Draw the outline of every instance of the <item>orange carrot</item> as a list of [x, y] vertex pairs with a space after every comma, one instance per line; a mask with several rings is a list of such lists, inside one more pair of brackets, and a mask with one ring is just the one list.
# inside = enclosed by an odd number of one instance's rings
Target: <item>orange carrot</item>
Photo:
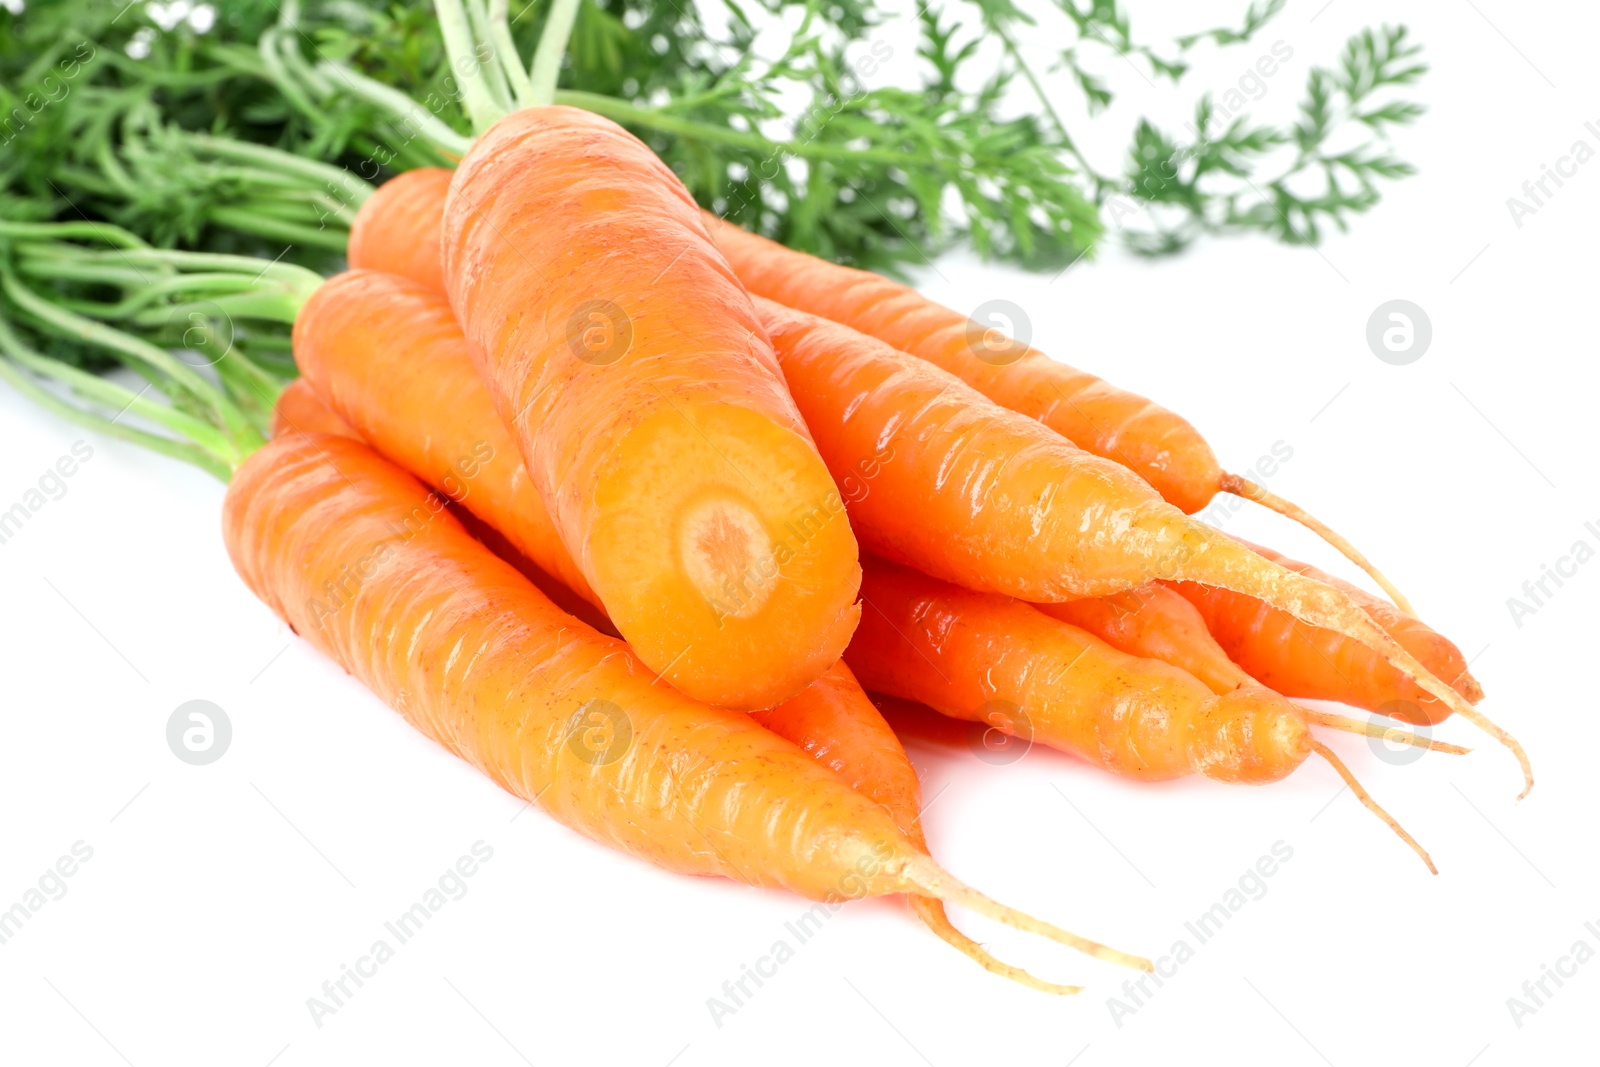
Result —
[[321, 433], [352, 437], [360, 436], [319, 398], [309, 382], [302, 378], [291, 382], [281, 391], [274, 406], [270, 426], [271, 436], [276, 437], [288, 432]]
[[290, 434], [265, 445], [238, 469], [225, 501], [223, 523], [230, 558], [249, 587], [303, 637], [342, 665], [418, 728], [506, 788], [587, 836], [676, 872], [725, 875], [756, 886], [780, 886], [817, 900], [914, 892], [953, 902], [1108, 960], [1148, 968], [1148, 962], [1095, 944], [991, 901], [940, 869], [901, 832], [887, 812], [790, 744], [740, 714], [698, 703], [662, 685], [623, 643], [596, 633], [561, 611], [460, 528], [440, 499], [356, 441], [325, 435]]
[[846, 325], [953, 373], [998, 404], [1041, 421], [1090, 453], [1120, 462], [1149, 482], [1165, 499], [1189, 514], [1204, 508], [1219, 491], [1244, 496], [1308, 526], [1370, 574], [1401, 605], [1410, 610], [1404, 597], [1353, 545], [1307, 513], [1246, 478], [1223, 471], [1210, 446], [1190, 423], [1168, 410], [1090, 374], [1049, 358], [1042, 352], [925, 298], [909, 287], [869, 272], [847, 268], [779, 245], [705, 213], [707, 227], [744, 285], [754, 294]]
[[1353, 779], [1335, 755], [1313, 737], [1298, 709], [1262, 686], [1247, 686], [1219, 695], [1182, 670], [1163, 662], [1126, 655], [1077, 627], [1052, 619], [1028, 604], [999, 595], [970, 591], [870, 557], [864, 561], [863, 620], [845, 656], [866, 688], [926, 704], [947, 716], [987, 723], [1013, 735], [1061, 749], [1118, 774], [1144, 780], [1164, 780], [1197, 773], [1219, 781], [1257, 784], [1281, 779], [1300, 766], [1313, 750], [1330, 762], [1367, 807], [1387, 823], [1436, 871], [1425, 851]]
[[[852, 788], [886, 809], [907, 838], [923, 851], [927, 850], [921, 823], [920, 783], [897, 737], [842, 661], [800, 694], [774, 708], [750, 714], [759, 724], [792, 742], [841, 776]], [[1080, 992], [1079, 988], [1045, 982], [1018, 968], [1002, 963], [953, 926], [939, 900], [921, 896], [909, 897], [912, 910], [935, 934], [993, 973], [1043, 991], [1063, 994]]]
[[[1126, 654], [1158, 660], [1181, 668], [1219, 695], [1261, 683], [1232, 661], [1210, 633], [1200, 612], [1178, 592], [1156, 582], [1142, 587], [1105, 597], [1036, 606], [1047, 615], [1085, 630]], [[1468, 750], [1392, 727], [1358, 722], [1347, 717], [1296, 706], [1309, 724], [1386, 739], [1394, 742], [1462, 755]]]
[[336, 276], [319, 287], [301, 309], [294, 326], [294, 356], [303, 375], [341, 418], [383, 455], [495, 528], [540, 568], [598, 607], [600, 601], [564, 546], [481, 379], [476, 374], [460, 330], [443, 295], [405, 278], [376, 271], [354, 271]]
[[745, 293], [709, 239], [687, 190], [649, 148], [615, 123], [577, 108], [536, 107], [504, 117], [474, 142], [453, 179], [443, 221], [446, 288], [474, 360], [570, 555], [638, 655], [685, 693], [733, 708], [764, 708], [798, 692], [836, 661], [857, 621], [858, 553], [837, 492], [789, 395]]
[[758, 311], [825, 461], [841, 481], [870, 470], [872, 476], [850, 500], [850, 520], [867, 549], [948, 581], [1041, 603], [1121, 592], [1155, 579], [1195, 582], [1255, 597], [1311, 625], [1329, 628], [1373, 650], [1392, 666], [1511, 749], [1523, 769], [1526, 791], [1532, 784], [1531, 768], [1520, 744], [1436, 678], [1341, 591], [1270, 562], [1164, 502], [1149, 485], [1122, 466], [1079, 449], [1043, 424], [992, 403], [952, 375], [836, 323], [757, 298]]
[[[920, 787], [915, 773], [896, 737], [841, 661], [799, 694], [772, 709], [751, 713], [757, 721], [842, 776], [851, 787], [887, 809], [908, 839], [927, 852], [920, 824]], [[449, 509], [475, 538], [535, 585], [554, 604], [602, 633], [616, 635], [609, 619], [517, 549], [500, 531], [453, 500]], [[992, 972], [1048, 993], [1076, 993], [1078, 988], [1045, 982], [1018, 968], [1002, 963], [953, 926], [938, 900], [913, 896], [912, 909], [935, 934]], [[361, 438], [325, 407], [303, 378], [294, 383], [302, 433], [315, 418], [344, 427], [343, 437]], [[422, 377], [438, 385], [450, 379], [453, 364], [476, 386], [483, 405], [490, 402], [463, 352], [459, 360], [430, 360]], [[449, 452], [448, 434], [457, 420], [437, 418], [437, 410], [413, 428], [416, 437], [441, 441]], [[360, 408], [367, 423], [390, 429], [407, 425], [388, 409], [369, 404]], [[499, 486], [484, 485], [477, 502], [509, 497]], [[335, 372], [331, 379], [344, 392], [360, 384], [348, 374]], [[490, 482], [504, 475], [504, 467], [497, 464], [477, 473]], [[513, 514], [495, 514], [494, 519], [514, 526], [524, 522]], [[462, 416], [477, 402], [459, 402], [448, 409]], [[417, 450], [402, 439], [398, 450], [416, 455]], [[394, 404], [394, 390], [375, 397]], [[520, 463], [514, 481], [526, 483]], [[341, 371], [351, 369], [351, 361], [340, 362]], [[487, 425], [498, 426], [495, 415]]]
[[[1448, 716], [1453, 708], [1368, 648], [1326, 628], [1307, 625], [1261, 601], [1225, 590], [1183, 583], [1174, 587], [1194, 605], [1227, 655], [1264, 684], [1293, 697], [1339, 701], [1410, 722], [1433, 725]], [[1380, 600], [1305, 563], [1285, 558], [1270, 549], [1249, 545], [1255, 552], [1285, 568], [1341, 590], [1434, 675], [1450, 682], [1461, 699], [1474, 704], [1484, 695], [1457, 646], [1419, 620]]]
[[347, 256], [350, 268], [385, 271], [407, 277], [435, 291], [444, 292], [441, 240], [444, 204], [454, 172], [444, 168], [421, 168], [401, 173], [382, 184], [360, 207], [350, 229]]

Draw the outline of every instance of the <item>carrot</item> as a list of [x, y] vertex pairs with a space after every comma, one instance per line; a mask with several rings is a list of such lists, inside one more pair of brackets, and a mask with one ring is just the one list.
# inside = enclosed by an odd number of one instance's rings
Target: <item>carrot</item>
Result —
[[[928, 851], [921, 825], [920, 783], [896, 735], [842, 661], [798, 695], [772, 709], [751, 713], [751, 717], [770, 731], [789, 740], [842, 777], [851, 787], [887, 810], [903, 834], [922, 851]], [[1081, 989], [1042, 981], [1021, 969], [1002, 963], [953, 926], [940, 901], [919, 895], [908, 898], [913, 911], [935, 934], [991, 972], [1039, 990], [1061, 994], [1076, 993]]]
[[951, 372], [1000, 405], [1039, 420], [1084, 449], [1123, 464], [1149, 482], [1168, 501], [1191, 515], [1207, 505], [1218, 491], [1243, 496], [1311, 528], [1371, 576], [1409, 613], [1409, 602], [1353, 545], [1308, 513], [1244, 477], [1224, 472], [1207, 442], [1191, 424], [1173, 412], [1089, 374], [1052, 359], [1041, 352], [925, 298], [911, 288], [870, 272], [848, 268], [787, 248], [705, 213], [707, 227], [744, 285], [754, 294], [846, 325]]
[[497, 122], [472, 144], [452, 182], [443, 220], [446, 288], [471, 352], [568, 552], [640, 657], [688, 694], [734, 708], [765, 708], [801, 690], [837, 659], [857, 622], [858, 552], [835, 487], [792, 401], [745, 292], [711, 242], [686, 189], [648, 147], [612, 121], [578, 109], [552, 106], [520, 110]]
[[293, 434], [272, 441], [240, 466], [225, 499], [222, 524], [230, 556], [247, 585], [298, 633], [353, 674], [421, 731], [478, 768], [508, 791], [540, 806], [560, 822], [598, 841], [674, 871], [728, 876], [753, 885], [782, 887], [814, 899], [917, 893], [952, 902], [1106, 959], [1148, 969], [1148, 962], [1095, 944], [989, 900], [942, 870], [900, 831], [886, 811], [848, 787], [834, 773], [741, 714], [698, 703], [665, 686], [623, 645], [565, 614], [468, 535], [435, 495], [357, 442], [334, 436]]
[[[1160, 660], [1182, 669], [1219, 694], [1262, 684], [1231, 660], [1220, 644], [1212, 637], [1200, 612], [1175, 590], [1156, 582], [1120, 594], [1061, 603], [1035, 605], [1045, 614], [1078, 627], [1130, 655]], [[1363, 723], [1335, 714], [1320, 712], [1296, 705], [1307, 723], [1454, 754], [1464, 754], [1467, 750], [1392, 727]]]
[[851, 523], [868, 550], [954, 583], [1041, 603], [1118, 593], [1154, 579], [1195, 582], [1252, 596], [1315, 626], [1328, 628], [1374, 651], [1389, 664], [1514, 752], [1531, 790], [1532, 770], [1519, 743], [1431, 674], [1341, 591], [1266, 560], [1163, 501], [1149, 485], [1126, 468], [1082, 450], [1034, 419], [998, 406], [949, 373], [838, 324], [757, 297], [758, 311], [822, 455], [839, 480], [862, 479], [849, 504]]
[[379, 270], [407, 277], [435, 291], [444, 292], [441, 240], [443, 207], [454, 172], [444, 168], [421, 168], [404, 172], [383, 183], [358, 209], [350, 230], [347, 258], [351, 268]]
[[302, 377], [289, 383], [281, 392], [274, 406], [270, 426], [271, 437], [277, 437], [288, 432], [321, 433], [358, 438], [357, 433], [319, 398], [309, 382]]
[[304, 304], [295, 321], [293, 342], [297, 367], [330, 407], [381, 454], [494, 527], [538, 567], [596, 606], [601, 604], [563, 544], [481, 379], [475, 373], [463, 336], [442, 294], [400, 276], [374, 271], [351, 271], [327, 280]]
[[[1335, 700], [1414, 723], [1433, 724], [1448, 716], [1453, 708], [1367, 647], [1325, 628], [1305, 625], [1266, 603], [1225, 590], [1183, 583], [1174, 588], [1192, 603], [1227, 655], [1258, 680], [1291, 697]], [[1475, 704], [1484, 695], [1458, 647], [1424, 623], [1369, 594], [1305, 564], [1251, 544], [1250, 549], [1285, 568], [1340, 589], [1415, 658], [1439, 678], [1449, 680], [1460, 699]]]
[[988, 724], [1019, 737], [1066, 751], [1114, 773], [1142, 780], [1165, 780], [1197, 773], [1218, 781], [1257, 784], [1283, 779], [1315, 751], [1333, 765], [1364, 804], [1396, 832], [1437, 873], [1424, 849], [1356, 783], [1336, 755], [1314, 739], [1299, 709], [1265, 687], [1248, 686], [1218, 695], [1187, 673], [1164, 662], [1126, 655], [1078, 627], [1051, 618], [1029, 605], [1000, 595], [970, 591], [870, 557], [864, 559], [863, 619], [845, 657], [867, 689], [923, 703], [948, 716]]

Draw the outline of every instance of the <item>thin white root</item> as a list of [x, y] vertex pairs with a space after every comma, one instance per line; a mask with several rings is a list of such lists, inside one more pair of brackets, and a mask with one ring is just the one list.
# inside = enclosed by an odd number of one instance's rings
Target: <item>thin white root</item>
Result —
[[1471, 750], [1461, 746], [1425, 737], [1411, 730], [1379, 723], [1364, 722], [1336, 714], [1315, 711], [1295, 704], [1310, 724], [1351, 733], [1357, 733], [1388, 741], [1445, 753], [1459, 755], [1468, 754]]
[[958, 880], [924, 855], [909, 856], [901, 876], [907, 884], [907, 891], [957, 904], [1018, 929], [1051, 939], [1099, 959], [1141, 971], [1152, 971], [1154, 966], [1148, 959], [1116, 950], [1097, 942], [1084, 938], [995, 901]]
[[975, 941], [965, 935], [951, 923], [941, 902], [934, 898], [912, 895], [909, 899], [913, 911], [934, 934], [991, 973], [1038, 991], [1056, 995], [1073, 995], [1083, 992], [1083, 986], [1057, 984], [1040, 979], [1023, 969], [1004, 963], [993, 956]]
[[1346, 765], [1329, 749], [1318, 741], [1311, 741], [1312, 749], [1325, 759], [1339, 775], [1357, 798], [1370, 811], [1376, 815], [1420, 856], [1432, 873], [1438, 875], [1438, 870], [1427, 852], [1414, 837], [1401, 826], [1398, 821], [1381, 807], [1355, 778]]
[[1231, 474], [1224, 474], [1221, 483], [1222, 490], [1250, 500], [1301, 524], [1315, 533], [1373, 579], [1400, 610], [1413, 617], [1417, 615], [1409, 601], [1388, 578], [1345, 538], [1303, 509], [1246, 478]]

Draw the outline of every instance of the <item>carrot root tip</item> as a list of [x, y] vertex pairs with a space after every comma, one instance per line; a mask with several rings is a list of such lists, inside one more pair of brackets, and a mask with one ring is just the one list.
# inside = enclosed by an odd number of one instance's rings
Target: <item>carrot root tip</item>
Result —
[[1311, 746], [1314, 751], [1329, 763], [1361, 803], [1381, 820], [1421, 858], [1432, 874], [1438, 875], [1438, 870], [1428, 853], [1412, 835], [1402, 827], [1398, 821], [1377, 803], [1338, 756], [1320, 742], [1312, 741]]
[[1372, 578], [1399, 609], [1415, 618], [1417, 613], [1403, 593], [1347, 539], [1298, 506], [1244, 477], [1232, 474], [1223, 474], [1219, 486], [1223, 491], [1255, 502], [1308, 528]]
[[1021, 930], [1048, 938], [1101, 960], [1140, 971], [1153, 971], [1153, 964], [1146, 958], [1120, 951], [1100, 943], [1087, 939], [1000, 903], [969, 887], [926, 857], [914, 855], [907, 859], [902, 875], [910, 891], [964, 907]]

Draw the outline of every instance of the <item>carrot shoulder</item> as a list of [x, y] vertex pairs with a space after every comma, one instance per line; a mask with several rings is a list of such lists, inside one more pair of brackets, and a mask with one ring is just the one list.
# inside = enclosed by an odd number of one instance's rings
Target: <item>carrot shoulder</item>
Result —
[[567, 552], [480, 377], [475, 372], [460, 329], [442, 293], [397, 275], [361, 270], [334, 276], [317, 289], [302, 308], [294, 326], [295, 359], [302, 373], [333, 410], [381, 454], [494, 527], [541, 569], [598, 607], [599, 600]]
[[351, 226], [347, 255], [350, 268], [379, 270], [404, 276], [434, 290], [444, 292], [441, 240], [444, 203], [454, 171], [443, 168], [419, 168], [401, 173], [382, 184], [361, 206]]
[[455, 176], [444, 213], [446, 288], [473, 357], [571, 556], [639, 655], [688, 694], [742, 709], [768, 706], [801, 690], [837, 659], [856, 623], [857, 550], [840, 497], [788, 392], [747, 296], [706, 234], [692, 200], [674, 175], [644, 144], [610, 121], [576, 108], [550, 107], [522, 110], [498, 122], [474, 143]]
[[354, 437], [360, 436], [347, 423], [323, 402], [309, 382], [303, 377], [290, 382], [280, 393], [274, 406], [270, 427], [271, 437], [277, 437], [291, 432], [329, 434]]

